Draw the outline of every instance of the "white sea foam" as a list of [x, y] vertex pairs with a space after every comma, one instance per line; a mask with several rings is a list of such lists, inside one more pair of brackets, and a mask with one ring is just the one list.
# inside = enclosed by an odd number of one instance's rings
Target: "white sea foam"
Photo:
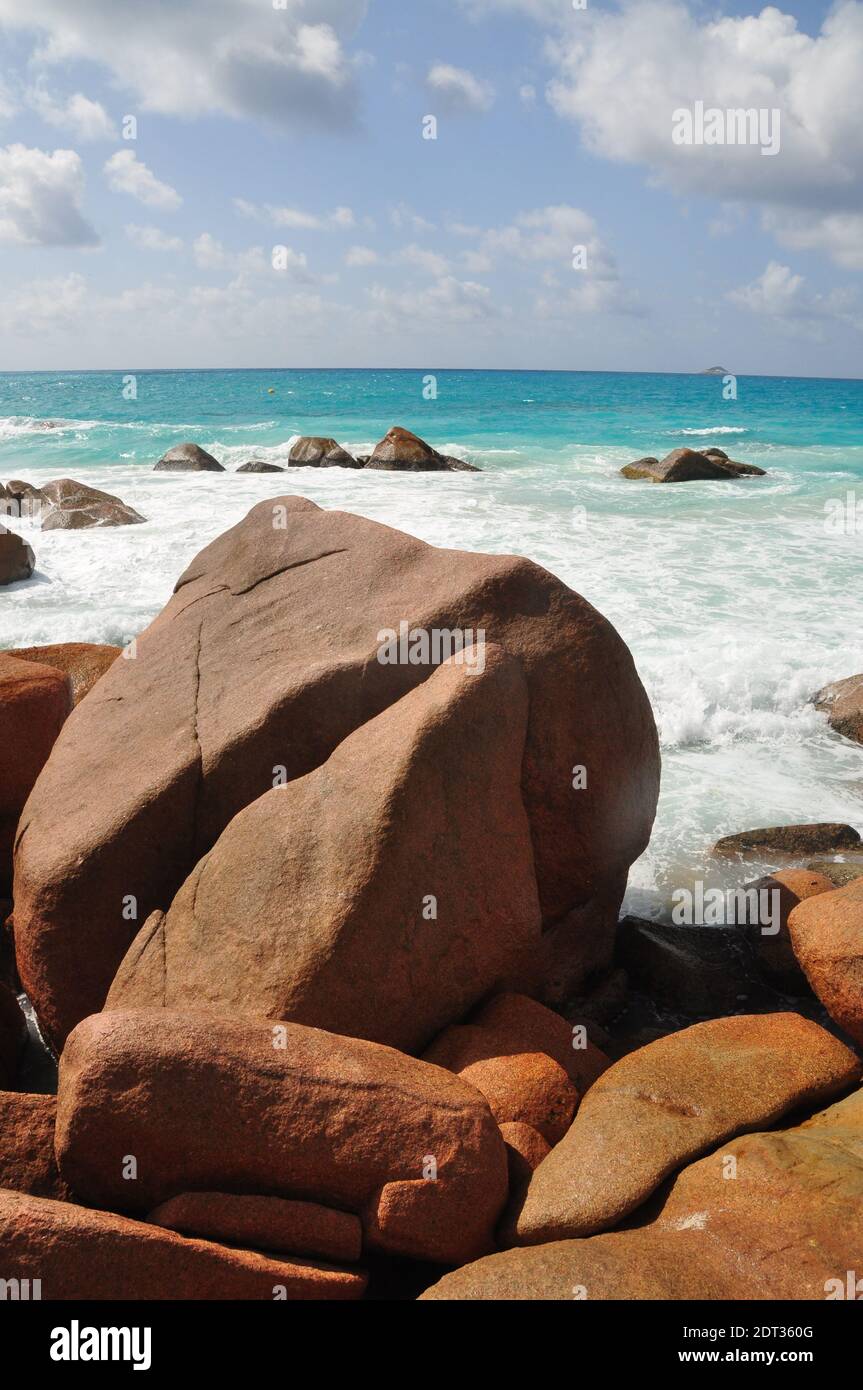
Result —
[[705, 428], [685, 428], [675, 431], [666, 431], [667, 434], [679, 434], [687, 436], [735, 435], [741, 435], [749, 433], [748, 429], [744, 427], [722, 426]]

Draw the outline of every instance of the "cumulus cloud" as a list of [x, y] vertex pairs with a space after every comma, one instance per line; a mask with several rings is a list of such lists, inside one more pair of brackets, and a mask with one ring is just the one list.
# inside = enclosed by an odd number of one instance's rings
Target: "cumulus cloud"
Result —
[[157, 179], [147, 165], [140, 161], [133, 150], [120, 150], [110, 157], [103, 168], [112, 191], [128, 194], [144, 204], [173, 211], [181, 205], [182, 199], [175, 189]]
[[179, 237], [168, 235], [158, 228], [153, 226], [144, 226], [136, 224], [127, 224], [124, 230], [129, 240], [140, 249], [149, 251], [170, 252], [182, 250], [183, 242]]
[[186, 0], [181, 4], [159, 4], [157, 16], [153, 6], [134, 0], [57, 0], [0, 0], [0, 23], [38, 35], [37, 59], [44, 65], [64, 65], [77, 60], [96, 62], [111, 72], [119, 88], [132, 92], [140, 108], [172, 115], [195, 116], [213, 113], [268, 119], [288, 126], [342, 128], [355, 120], [357, 95], [352, 64], [343, 47], [364, 17], [367, 0], [285, 0], [282, 9], [260, 0]]
[[51, 153], [19, 144], [13, 144], [0, 150], [0, 241], [37, 246], [91, 247], [99, 244], [99, 236], [83, 216], [82, 207], [85, 179], [81, 159], [75, 151], [59, 149]]
[[[238, 252], [228, 251], [221, 242], [210, 233], [206, 232], [199, 235], [191, 245], [196, 266], [205, 271], [229, 270], [237, 275], [258, 275], [273, 272], [272, 256], [259, 246], [253, 246]], [[287, 247], [281, 247], [281, 263], [284, 269], [305, 269], [307, 264], [306, 256]]]
[[759, 277], [749, 284], [730, 291], [727, 297], [736, 306], [761, 316], [784, 321], [790, 325], [808, 330], [820, 336], [819, 321], [836, 320], [863, 331], [863, 316], [855, 290], [837, 289], [825, 294], [811, 290], [804, 276], [792, 271], [790, 267], [772, 260]]
[[338, 206], [331, 213], [317, 214], [293, 207], [267, 204], [259, 205], [241, 198], [234, 198], [234, 206], [242, 216], [296, 230], [305, 230], [352, 229], [357, 223], [352, 209], [346, 206]]
[[497, 316], [488, 287], [475, 282], [459, 280], [452, 276], [445, 276], [430, 286], [421, 290], [396, 290], [380, 285], [371, 286], [369, 296], [372, 307], [372, 322], [376, 327], [394, 330], [409, 325], [423, 332], [427, 327], [481, 322]]
[[[860, 214], [863, 195], [863, 2], [842, 0], [829, 12], [816, 38], [799, 31], [795, 18], [771, 6], [752, 16], [715, 18], [678, 0], [624, 0], [617, 12], [591, 8], [547, 41], [547, 51], [558, 72], [548, 88], [548, 99], [560, 115], [578, 123], [585, 146], [601, 157], [645, 165], [657, 181], [682, 194], [694, 194], [761, 205], [771, 231], [789, 244], [821, 246], [837, 259], [847, 255], [847, 224], [835, 222], [838, 214]], [[746, 108], [780, 112], [781, 147], [777, 156], [765, 159], [756, 145], [675, 145], [671, 138], [673, 112], [699, 102], [722, 110]]]
[[69, 131], [75, 139], [84, 142], [117, 139], [117, 130], [115, 123], [101, 104], [80, 93], [76, 93], [64, 100], [58, 99], [43, 86], [35, 86], [28, 94], [29, 103], [45, 123]]
[[468, 70], [444, 63], [437, 63], [430, 68], [426, 80], [429, 91], [445, 113], [453, 115], [488, 111], [494, 103], [494, 89], [490, 83], [476, 76]]

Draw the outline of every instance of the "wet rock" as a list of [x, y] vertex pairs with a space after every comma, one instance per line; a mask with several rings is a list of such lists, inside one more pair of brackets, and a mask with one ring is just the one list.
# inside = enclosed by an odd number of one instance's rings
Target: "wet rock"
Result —
[[223, 466], [209, 453], [193, 442], [186, 442], [170, 448], [155, 465], [154, 471], [188, 472], [194, 471], [225, 472]]

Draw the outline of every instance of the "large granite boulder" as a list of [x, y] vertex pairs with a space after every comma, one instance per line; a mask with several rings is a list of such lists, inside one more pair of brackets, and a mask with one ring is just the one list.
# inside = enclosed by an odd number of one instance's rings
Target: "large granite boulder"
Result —
[[223, 1011], [286, 1019], [416, 1052], [452, 1018], [462, 1017], [484, 994], [507, 983], [533, 983], [541, 925], [529, 826], [519, 790], [528, 711], [527, 683], [518, 660], [488, 646], [481, 673], [449, 659], [424, 683], [349, 736], [319, 769], [270, 791], [237, 814], [179, 891], [166, 917], [155, 913], [133, 943], [109, 992], [106, 1008], [167, 1007], [181, 1010], [205, 1001]]
[[360, 1259], [362, 1244], [362, 1224], [355, 1214], [309, 1202], [266, 1196], [196, 1191], [172, 1197], [149, 1213], [148, 1222], [193, 1237], [200, 1237], [242, 1247], [351, 1262]]
[[[136, 1301], [147, 1300], [345, 1300], [362, 1298], [366, 1285], [364, 1274], [302, 1259], [290, 1259], [227, 1246], [207, 1240], [192, 1240], [168, 1230], [107, 1212], [14, 1192], [0, 1191], [0, 1253], [5, 1280], [27, 1281], [28, 1293], [19, 1296], [55, 1300]], [[34, 1281], [38, 1281], [39, 1293], [33, 1294]]]
[[448, 1274], [421, 1296], [426, 1300], [578, 1300], [747, 1300], [811, 1301], [856, 1299], [860, 1297], [860, 1213], [863, 1208], [863, 1091], [858, 1091], [794, 1128], [777, 1132], [748, 1134], [728, 1142], [679, 1174], [654, 1220], [633, 1229], [509, 1250], [482, 1259]]
[[154, 466], [154, 471], [186, 472], [197, 471], [224, 472], [224, 467], [214, 457], [194, 442], [185, 442], [170, 448]]
[[31, 547], [17, 533], [10, 531], [0, 524], [0, 586], [6, 585], [30, 578], [35, 568], [35, 556]]
[[859, 743], [863, 743], [863, 673], [829, 684], [819, 691], [814, 698], [815, 707], [827, 713], [830, 726], [838, 733]]
[[116, 496], [68, 478], [48, 482], [42, 490], [43, 504], [41, 530], [76, 530], [97, 527], [110, 527], [142, 523], [147, 519]]
[[[56, 1145], [60, 1173], [81, 1198], [98, 1205], [145, 1211], [190, 1190], [302, 1198], [355, 1213], [362, 1220], [365, 1248], [456, 1264], [491, 1249], [493, 1228], [508, 1191], [504, 1142], [483, 1097], [452, 1074], [389, 1048], [296, 1025], [157, 1010], [95, 1015], [81, 1023], [70, 1037], [60, 1061]], [[125, 1155], [134, 1155], [137, 1176], [130, 1180]]]
[[[80, 1018], [101, 1008], [122, 957], [152, 911], [168, 908], [181, 885], [236, 814], [280, 783], [304, 776], [325, 762], [344, 739], [427, 679], [437, 665], [458, 652], [462, 635], [497, 644], [522, 663], [530, 701], [521, 779], [543, 919], [566, 940], [566, 960], [574, 961], [587, 941], [591, 962], [607, 963], [628, 867], [647, 844], [656, 806], [660, 758], [652, 712], [626, 646], [604, 617], [556, 578], [525, 559], [440, 550], [390, 528], [295, 497], [261, 502], [236, 526], [208, 546], [181, 576], [171, 602], [137, 640], [135, 661], [116, 661], [70, 718], [30, 799], [16, 848], [15, 931], [20, 975], [45, 1029], [58, 1044]], [[415, 877], [416, 900], [435, 891]], [[226, 911], [244, 896], [237, 883]], [[476, 803], [478, 821], [492, 809]]]
[[833, 1019], [859, 1044], [863, 1045], [863, 878], [856, 878], [845, 887], [810, 898], [794, 908], [787, 922], [794, 952], [813, 990]]
[[10, 649], [6, 654], [21, 660], [48, 666], [66, 673], [70, 679], [74, 706], [79, 703], [122, 653], [122, 648], [108, 644], [75, 642], [24, 648]]
[[587, 1092], [571, 1128], [534, 1172], [516, 1226], [515, 1243], [535, 1244], [608, 1230], [642, 1204], [668, 1175], [725, 1138], [772, 1123], [796, 1107], [829, 1099], [860, 1080], [861, 1066], [855, 1054], [831, 1034], [798, 1014], [734, 1016], [697, 1024], [638, 1049], [611, 1066]]
[[364, 466], [370, 469], [397, 471], [481, 471], [474, 466], [450, 456], [441, 454], [412, 432], [394, 425], [375, 447]]
[[289, 457], [290, 466], [339, 467], [355, 468], [360, 466], [354, 458], [332, 438], [322, 437], [300, 437], [292, 446]]
[[11, 883], [13, 845], [20, 816], [25, 804], [72, 707], [71, 685], [67, 674], [55, 668], [21, 660], [0, 652], [0, 747], [3, 751], [3, 776], [0, 782], [0, 895], [4, 896]]

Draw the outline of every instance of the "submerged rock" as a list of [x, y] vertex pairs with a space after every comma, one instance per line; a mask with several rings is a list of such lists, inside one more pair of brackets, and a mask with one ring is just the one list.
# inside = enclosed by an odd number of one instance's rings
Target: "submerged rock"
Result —
[[236, 471], [238, 473], [253, 473], [257, 474], [272, 473], [281, 473], [285, 471], [284, 467], [267, 462], [258, 460], [252, 460], [240, 466]]
[[186, 442], [170, 448], [154, 466], [154, 471], [198, 471], [225, 472], [224, 467], [209, 453], [193, 442]]

